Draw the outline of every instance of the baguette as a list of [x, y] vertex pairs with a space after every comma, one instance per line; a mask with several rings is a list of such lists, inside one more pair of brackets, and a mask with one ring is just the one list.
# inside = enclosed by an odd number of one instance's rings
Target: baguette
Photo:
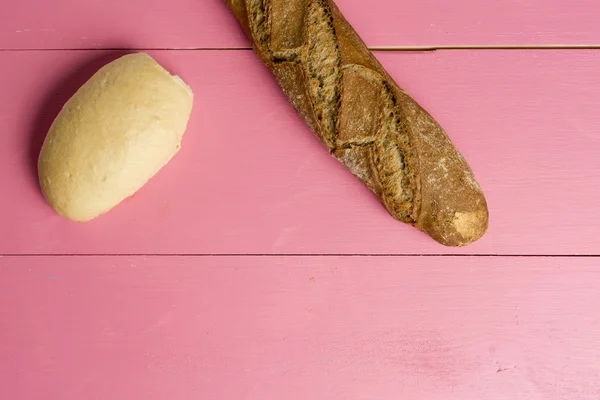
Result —
[[485, 197], [469, 166], [437, 122], [394, 82], [331, 0], [225, 0], [249, 39], [254, 50], [273, 74], [284, 93], [312, 131], [336, 158], [374, 193], [390, 214], [399, 221], [412, 225], [445, 246], [465, 246], [481, 238], [488, 228], [488, 210]]

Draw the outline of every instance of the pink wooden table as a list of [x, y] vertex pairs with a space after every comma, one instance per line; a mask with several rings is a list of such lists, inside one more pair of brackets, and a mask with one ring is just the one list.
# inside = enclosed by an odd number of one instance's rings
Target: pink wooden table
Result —
[[[599, 3], [595, 0], [414, 0], [336, 1], [393, 77], [440, 121], [472, 166], [489, 199], [491, 219], [488, 235], [466, 249], [443, 248], [415, 230], [392, 220], [367, 190], [326, 153], [289, 105], [220, 0], [118, 0], [3, 0], [0, 9], [0, 302], [0, 399], [87, 400], [213, 399], [590, 400], [600, 400], [600, 53]], [[83, 226], [56, 217], [42, 199], [35, 177], [35, 162], [43, 137], [64, 101], [103, 64], [129, 51], [145, 49], [194, 88], [197, 100], [181, 153], [135, 196], [105, 216]]]

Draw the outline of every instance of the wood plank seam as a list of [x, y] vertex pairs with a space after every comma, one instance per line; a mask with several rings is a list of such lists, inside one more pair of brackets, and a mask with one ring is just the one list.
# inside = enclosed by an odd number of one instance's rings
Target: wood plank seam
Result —
[[309, 253], [289, 253], [283, 254], [272, 253], [268, 254], [254, 253], [229, 253], [195, 254], [172, 254], [168, 253], [160, 254], [127, 253], [113, 254], [108, 253], [96, 254], [89, 253], [75, 254], [0, 254], [0, 258], [7, 257], [21, 258], [32, 257], [38, 258], [49, 257], [163, 257], [161, 258], [176, 257], [211, 258], [220, 257], [254, 257], [258, 258], [263, 257], [275, 258], [282, 257], [300, 257], [304, 258], [317, 257], [327, 257], [332, 258], [341, 257], [345, 258], [360, 257], [368, 258], [369, 257], [393, 257], [397, 258], [406, 257], [417, 257], [440, 258], [452, 257], [469, 258], [500, 258], [504, 257], [509, 258], [600, 258], [600, 254], [482, 254], [429, 254], [399, 253], [395, 254], [383, 253], [375, 253], [371, 254], [361, 253], [354, 254], [342, 253], [323, 253], [319, 254]]
[[[459, 46], [455, 45], [451, 46], [442, 45], [424, 46], [368, 46], [369, 50], [373, 51], [390, 52], [405, 52], [418, 51], [420, 52], [442, 50], [600, 50], [600, 44], [598, 45], [469, 45]], [[92, 47], [88, 48], [25, 48], [19, 49], [1, 48], [0, 52], [31, 52], [74, 51], [252, 51], [252, 47], [147, 47]]]

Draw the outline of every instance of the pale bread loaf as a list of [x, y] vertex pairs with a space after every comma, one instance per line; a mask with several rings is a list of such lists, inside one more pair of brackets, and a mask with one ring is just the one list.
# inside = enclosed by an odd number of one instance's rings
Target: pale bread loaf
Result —
[[124, 56], [104, 66], [85, 83], [64, 106], [52, 125], [43, 144], [38, 163], [39, 179], [43, 193], [49, 204], [58, 214], [75, 221], [88, 221], [108, 211], [136, 192], [167, 163], [180, 149], [182, 137], [187, 127], [193, 104], [193, 92], [180, 78], [173, 76], [146, 53], [137, 53]]

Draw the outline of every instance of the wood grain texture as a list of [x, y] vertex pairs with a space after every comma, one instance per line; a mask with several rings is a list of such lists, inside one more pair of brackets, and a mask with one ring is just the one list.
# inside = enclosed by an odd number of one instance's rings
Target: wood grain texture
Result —
[[0, 394], [5, 398], [25, 400], [40, 398], [62, 400], [89, 398], [116, 399], [320, 399], [593, 400], [600, 398], [600, 262], [599, 258], [353, 257], [150, 257], [4, 257], [0, 259]]
[[[0, 49], [54, 49], [131, 47], [154, 48], [200, 48], [246, 47], [248, 43], [220, 0], [184, 0], [156, 1], [132, 0], [125, 2], [114, 0], [81, 0], [76, 2], [68, 0], [41, 1], [37, 0], [3, 0], [0, 16]], [[447, 46], [600, 45], [600, 29], [596, 21], [600, 6], [596, 0], [508, 0], [501, 2], [493, 0], [460, 0], [449, 2], [434, 0], [411, 1], [371, 0], [366, 7], [365, 2], [350, 0], [337, 0], [337, 4], [369, 46]]]
[[376, 54], [397, 81], [437, 118], [473, 168], [488, 198], [491, 216], [489, 233], [479, 242], [464, 249], [448, 250], [410, 227], [393, 220], [370, 192], [326, 152], [288, 103], [267, 70], [251, 52], [152, 52], [157, 60], [189, 82], [198, 98], [180, 154], [136, 195], [105, 216], [85, 225], [70, 223], [54, 214], [41, 197], [34, 168], [41, 141], [62, 103], [100, 66], [120, 53], [56, 52], [0, 52], [2, 95], [0, 99], [0, 181], [6, 190], [0, 198], [0, 254], [291, 254], [436, 254], [450, 252], [476, 254], [599, 254], [600, 161], [596, 155], [600, 146], [598, 103], [600, 99], [600, 52], [586, 51], [447, 51], [424, 53], [380, 53]]
[[[52, 213], [39, 192], [35, 167], [43, 137], [62, 105], [98, 68], [124, 52], [72, 50], [118, 48], [245, 48], [249, 43], [221, 0], [126, 1], [3, 0], [0, 10], [0, 51], [0, 65], [0, 399], [34, 400], [135, 399], [494, 400], [599, 400], [600, 392], [600, 257], [495, 257], [185, 256], [189, 254], [386, 254], [437, 254], [449, 252], [418, 232], [391, 219], [374, 197], [325, 151], [300, 120], [260, 61], [250, 51], [152, 51], [157, 60], [190, 83], [198, 98], [181, 153], [139, 193], [102, 218], [85, 225], [70, 223]], [[488, 254], [600, 254], [600, 134], [600, 74], [600, 51], [460, 51], [375, 53], [394, 78], [442, 124], [472, 166], [488, 197], [491, 215], [490, 231], [479, 243], [453, 253]], [[369, 46], [400, 47], [489, 46], [600, 46], [599, 2], [592, 0], [469, 0], [373, 1], [336, 0], [339, 7]], [[5, 257], [1, 254], [152, 254], [179, 254], [180, 256]]]

